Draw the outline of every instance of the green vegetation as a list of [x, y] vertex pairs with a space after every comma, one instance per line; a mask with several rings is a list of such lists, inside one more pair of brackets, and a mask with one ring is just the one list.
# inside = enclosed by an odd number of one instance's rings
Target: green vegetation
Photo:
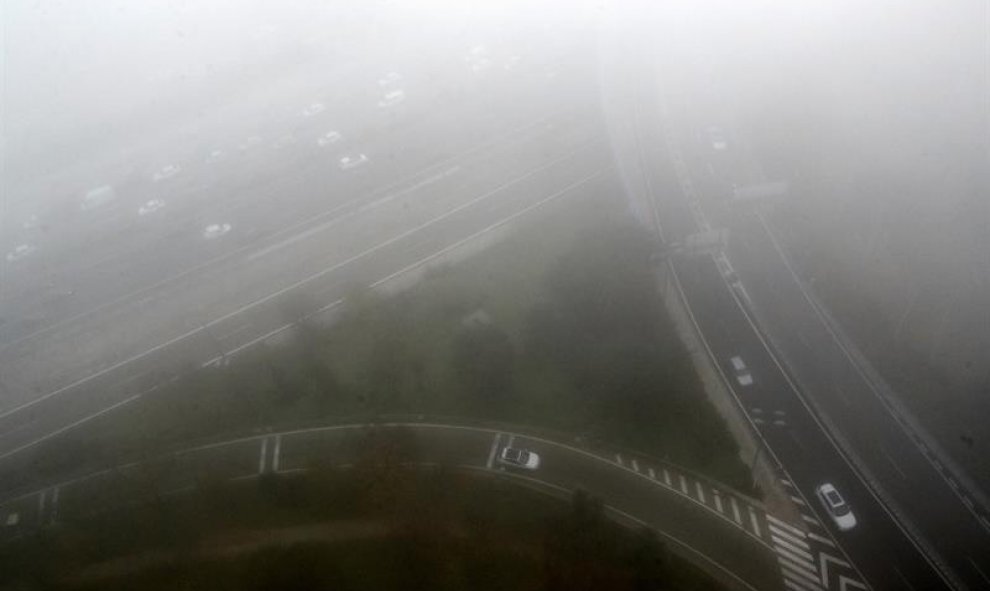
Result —
[[601, 502], [577, 491], [570, 504], [492, 476], [475, 476], [438, 469], [412, 469], [401, 463], [416, 455], [399, 430], [371, 431], [362, 442], [361, 460], [351, 469], [314, 468], [304, 475], [235, 482], [202, 482], [194, 491], [166, 498], [150, 493], [119, 504], [112, 490], [92, 513], [78, 515], [19, 542], [7, 545], [0, 557], [0, 588], [75, 590], [104, 589], [152, 590], [161, 589], [258, 590], [331, 589], [420, 589], [715, 590], [720, 588], [699, 571], [668, 552], [652, 531], [631, 532], [605, 519]]
[[[734, 441], [705, 397], [691, 363], [659, 299], [649, 256], [656, 246], [650, 236], [627, 221], [610, 200], [598, 199], [555, 209], [555, 218], [522, 227], [508, 240], [458, 266], [434, 269], [414, 288], [388, 297], [360, 291], [347, 299], [336, 323], [327, 329], [303, 322], [297, 339], [283, 346], [255, 348], [221, 368], [199, 370], [113, 415], [69, 443], [55, 443], [45, 461], [59, 469], [88, 460], [141, 456], [194, 439], [263, 426], [365, 419], [384, 414], [427, 414], [499, 421], [561, 431], [662, 456], [744, 489], [750, 482]], [[298, 303], [286, 315], [298, 318], [305, 305]]]

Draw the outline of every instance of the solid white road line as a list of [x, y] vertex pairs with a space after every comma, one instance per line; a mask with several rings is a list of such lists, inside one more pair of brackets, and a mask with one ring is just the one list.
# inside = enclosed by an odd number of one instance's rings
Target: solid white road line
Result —
[[487, 461], [486, 466], [489, 470], [492, 468], [495, 456], [497, 452], [499, 442], [501, 437], [501, 433], [496, 433], [493, 439]]
[[[412, 263], [373, 283], [370, 287], [374, 288], [402, 274], [418, 267], [484, 234], [502, 226], [564, 195], [575, 188], [599, 177], [604, 173], [602, 169], [511, 215], [418, 261]], [[159, 387], [156, 385], [148, 390], [133, 395], [41, 437], [0, 455], [0, 460], [20, 452], [134, 401]], [[0, 413], [0, 418], [33, 405], [48, 397], [53, 396], [146, 355], [175, 343], [203, 329], [200, 327], [143, 353], [98, 372], [42, 397]], [[229, 351], [225, 355], [229, 357], [292, 327], [295, 323], [289, 323]], [[344, 300], [338, 300], [316, 311], [321, 313], [338, 305]], [[204, 366], [222, 360], [222, 356], [204, 362]], [[176, 377], [168, 381], [175, 381]]]
[[277, 473], [279, 471], [280, 459], [280, 455], [282, 439], [281, 433], [275, 436], [275, 444], [273, 452], [272, 463], [272, 471]]
[[[480, 202], [488, 199], [498, 193], [564, 161], [573, 157], [589, 147], [594, 142], [589, 142], [554, 159], [459, 205], [411, 229], [394, 236], [323, 270], [240, 307], [187, 332], [165, 342], [55, 390], [4, 411], [0, 412], [0, 418], [32, 406], [128, 364], [148, 356], [153, 353], [185, 339], [213, 325], [218, 324], [243, 312], [294, 290], [304, 284], [337, 270], [403, 239]], [[568, 185], [568, 189], [601, 174], [600, 171], [572, 185]]]
[[258, 474], [263, 474], [265, 469], [268, 441], [268, 437], [264, 437], [261, 441], [261, 444], [259, 457]]
[[[661, 530], [654, 530], [659, 535], [669, 540], [699, 557], [704, 561], [717, 569], [744, 587], [752, 591], [757, 591], [754, 587], [742, 579], [738, 575], [710, 557], [680, 539]], [[568, 495], [572, 492], [570, 489], [534, 478], [514, 473], [506, 473], [505, 477], [531, 482], [543, 487]], [[606, 509], [627, 520], [643, 527], [651, 527], [648, 523], [632, 515], [614, 507], [606, 506]], [[471, 466], [463, 466], [468, 469], [478, 469]]]
[[968, 562], [969, 561], [974, 568], [979, 574], [987, 583], [988, 587], [986, 588], [990, 588], [990, 578], [979, 566], [970, 556], [966, 556]]

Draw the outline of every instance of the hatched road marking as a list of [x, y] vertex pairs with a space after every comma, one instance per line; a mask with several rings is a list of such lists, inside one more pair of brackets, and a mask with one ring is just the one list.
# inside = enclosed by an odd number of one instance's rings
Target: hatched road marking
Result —
[[845, 559], [832, 555], [838, 548], [835, 542], [823, 536], [807, 532], [767, 513], [767, 527], [786, 588], [793, 591], [810, 591], [868, 589], [850, 563]]

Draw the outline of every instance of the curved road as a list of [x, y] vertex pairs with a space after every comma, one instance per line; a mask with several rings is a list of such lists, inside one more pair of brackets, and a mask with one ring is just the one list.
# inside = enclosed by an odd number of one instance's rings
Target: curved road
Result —
[[[482, 427], [421, 423], [385, 423], [340, 425], [279, 432], [210, 444], [170, 454], [168, 461], [128, 465], [57, 483], [0, 503], [0, 523], [18, 523], [3, 530], [7, 536], [64, 519], [97, 506], [104, 506], [106, 498], [128, 499], [127, 490], [147, 490], [149, 484], [161, 491], [182, 491], [194, 487], [204, 476], [212, 480], [250, 478], [266, 473], [292, 474], [317, 466], [340, 466], [354, 463], [371, 426], [382, 432], [401, 429], [410, 436], [414, 461], [503, 475], [554, 494], [566, 493], [579, 487], [603, 499], [618, 521], [647, 525], [657, 530], [674, 550], [734, 588], [752, 591], [784, 589], [778, 572], [772, 532], [780, 529], [792, 535], [797, 546], [804, 540], [799, 531], [768, 514], [760, 503], [712, 481], [650, 458], [590, 451], [571, 444], [541, 437]], [[508, 445], [534, 450], [542, 457], [541, 469], [531, 472], [505, 471], [496, 460], [499, 450]]]

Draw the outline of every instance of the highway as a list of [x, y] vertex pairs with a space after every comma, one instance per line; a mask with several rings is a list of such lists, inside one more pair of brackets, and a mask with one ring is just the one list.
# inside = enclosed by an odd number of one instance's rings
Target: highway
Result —
[[[730, 239], [725, 253], [745, 289], [747, 308], [798, 387], [799, 394], [876, 494], [932, 559], [950, 584], [958, 588], [985, 589], [990, 583], [990, 520], [963, 483], [964, 477], [949, 470], [919, 424], [903, 411], [895, 396], [865, 364], [819, 304], [792, 267], [772, 225], [772, 206], [730, 204], [722, 193], [701, 192], [705, 214], [714, 226], [728, 228]], [[744, 139], [733, 143], [740, 154], [714, 163], [714, 175], [741, 186], [764, 181], [758, 164], [753, 164]], [[686, 130], [701, 117], [712, 119], [712, 113], [699, 114], [696, 107], [708, 101], [690, 100], [696, 111], [689, 116], [672, 118], [681, 123], [681, 145], [690, 145]], [[705, 176], [712, 177], [701, 157], [692, 158], [691, 175], [701, 185]], [[685, 150], [700, 156], [704, 150]]]
[[[760, 503], [712, 481], [656, 459], [601, 449], [591, 450], [545, 435], [508, 428], [451, 424], [391, 422], [374, 425], [360, 424], [336, 425], [270, 433], [204, 445], [170, 454], [166, 457], [55, 482], [0, 504], [0, 520], [6, 522], [15, 514], [18, 525], [0, 532], [6, 536], [97, 509], [112, 509], [115, 503], [137, 499], [150, 488], [162, 494], [180, 494], [206, 481], [239, 480], [272, 473], [291, 475], [317, 468], [343, 469], [356, 463], [372, 428], [379, 438], [400, 431], [405, 460], [425, 466], [442, 466], [512, 479], [525, 486], [566, 499], [574, 489], [581, 488], [602, 499], [615, 520], [635, 527], [645, 525], [655, 528], [671, 550], [704, 569], [730, 589], [772, 591], [785, 589], [775, 567], [774, 529], [784, 530], [790, 543], [807, 547], [805, 536], [767, 513]], [[496, 458], [505, 446], [521, 447], [540, 454], [541, 468], [533, 472], [504, 468]]]
[[[672, 76], [673, 68], [658, 66], [658, 76], [644, 84], [642, 73], [622, 72], [632, 89], [617, 110], [636, 113], [636, 120], [619, 131], [639, 137], [625, 142], [628, 158], [641, 162], [641, 170], [626, 170], [647, 177], [644, 182], [627, 182], [641, 198], [634, 207], [651, 227], [659, 227], [666, 244], [683, 243], [690, 234], [714, 228], [729, 228], [729, 245], [721, 254], [672, 254], [669, 267], [711, 354], [736, 397], [740, 407], [767, 445], [765, 456], [781, 464], [784, 482], [799, 489], [814, 504], [801, 503], [810, 530], [829, 528], [873, 589], [986, 588], [989, 584], [990, 544], [985, 523], [958, 482], [943, 468], [922, 438], [876, 390], [800, 283], [765, 220], [753, 204], [731, 204], [732, 186], [766, 180], [752, 176], [759, 168], [743, 150], [744, 139], [729, 134], [729, 150], [714, 149], [707, 132], [710, 125], [724, 126], [730, 115], [708, 107], [720, 103], [713, 88], [696, 84], [703, 76]], [[834, 483], [854, 508], [859, 524], [850, 532], [838, 532], [814, 497], [814, 488], [824, 482]], [[731, 357], [742, 357], [754, 382], [747, 386], [737, 380]]]
[[[40, 229], [4, 227], [3, 252], [28, 239], [38, 250], [22, 260], [0, 262], [0, 469], [25, 476], [32, 446], [146, 394], [188, 369], [221, 362], [251, 346], [275, 340], [303, 314], [329, 318], [338, 304], [357, 287], [381, 286], [444, 259], [452, 248], [494, 235], [505, 224], [564, 199], [628, 192], [631, 209], [670, 246], [710, 227], [730, 229], [730, 240], [723, 255], [672, 253], [663, 278], [682, 295], [701, 336], [751, 425], [767, 445], [758, 460], [774, 463], [804, 517], [801, 533], [820, 537], [810, 568], [776, 553], [786, 588], [975, 589], [990, 587], [990, 523], [919, 432], [864, 372], [791, 267], [762, 209], [730, 204], [731, 185], [760, 181], [758, 167], [710, 91], [653, 64], [645, 71], [631, 55], [650, 55], [655, 49], [645, 37], [628, 41], [621, 58], [598, 55], [588, 39], [543, 56], [523, 55], [520, 67], [470, 73], [461, 55], [447, 56], [428, 78], [400, 77], [408, 98], [397, 107], [380, 107], [380, 77], [392, 68], [412, 73], [427, 56], [387, 61], [366, 56], [322, 74], [322, 63], [293, 72], [204, 127], [190, 144], [187, 136], [145, 140], [130, 153], [92, 156], [94, 165], [71, 191], [48, 195]], [[813, 490], [825, 480], [836, 485], [853, 506], [860, 524], [850, 532], [839, 532], [817, 504]], [[116, 199], [98, 208], [80, 210], [79, 195], [105, 182], [116, 186]], [[703, 131], [716, 122], [729, 132], [729, 151], [714, 151]], [[171, 178], [152, 182], [149, 172], [171, 162], [182, 169]], [[730, 358], [743, 358], [754, 383], [737, 382]], [[140, 217], [136, 209], [151, 199], [163, 199], [163, 209]], [[369, 162], [352, 169], [341, 168], [339, 158], [363, 154]], [[25, 198], [9, 208], [19, 220], [33, 214]], [[230, 231], [209, 239], [203, 232], [211, 224], [230, 224]], [[343, 139], [322, 148], [316, 140], [333, 128]], [[288, 442], [282, 469], [299, 468]], [[305, 116], [299, 111], [317, 100], [326, 110]], [[36, 189], [39, 194], [68, 183], [61, 177]], [[586, 482], [550, 472], [564, 487]], [[252, 452], [224, 466], [258, 463]], [[630, 494], [623, 486], [603, 491], [611, 499]], [[217, 145], [223, 155], [206, 161]], [[42, 511], [49, 500], [31, 499]], [[276, 98], [292, 108], [272, 108]]]
[[[458, 255], [451, 249], [490, 239], [517, 217], [536, 214], [557, 200], [609, 193], [615, 182], [596, 99], [591, 61], [577, 57], [590, 49], [586, 40], [572, 46], [574, 56], [531, 56], [518, 69], [473, 73], [460, 64], [444, 74], [461, 78], [429, 86], [403, 77], [409, 99], [385, 110], [374, 102], [374, 93], [355, 93], [369, 103], [349, 106], [358, 116], [335, 116], [344, 139], [326, 149], [315, 142], [329, 123], [295, 122], [292, 145], [261, 145], [217, 163], [177, 162], [182, 172], [162, 182], [132, 181], [112, 202], [93, 211], [82, 211], [34, 256], [3, 268], [3, 335], [0, 357], [3, 403], [0, 412], [0, 460], [21, 479], [31, 476], [18, 456], [36, 444], [150, 392], [166, 380], [199, 365], [221, 362], [255, 344], [274, 340], [304, 313], [324, 319], [355, 288], [390, 285]], [[137, 216], [135, 207], [154, 195], [165, 195], [165, 206], [149, 216]], [[339, 154], [366, 154], [370, 161], [350, 171], [336, 166]], [[229, 233], [207, 240], [202, 230], [209, 224], [231, 224]], [[376, 64], [363, 77], [371, 86], [384, 65]], [[352, 67], [340, 76], [349, 81], [357, 75]]]

